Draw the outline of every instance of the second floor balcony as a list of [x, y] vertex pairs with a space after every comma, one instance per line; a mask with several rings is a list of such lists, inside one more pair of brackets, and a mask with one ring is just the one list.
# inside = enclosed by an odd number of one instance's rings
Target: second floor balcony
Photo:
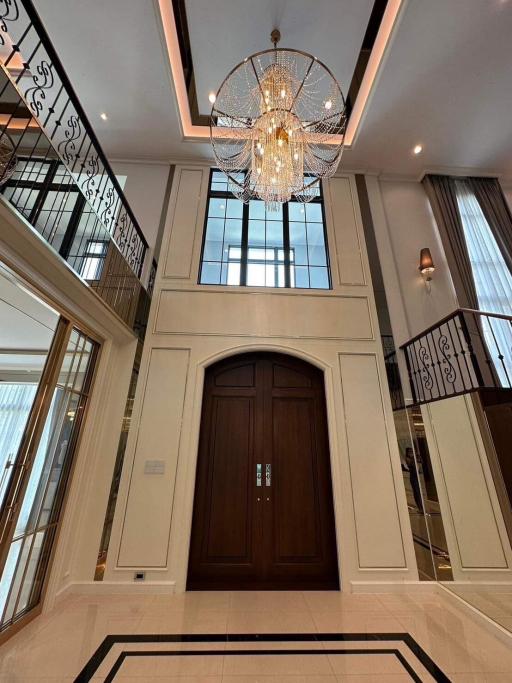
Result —
[[141, 308], [147, 310], [155, 268], [155, 263], [148, 263], [148, 244], [129, 205], [46, 32], [30, 0], [7, 3], [1, 18], [0, 61], [3, 67], [0, 73], [0, 190], [3, 200], [18, 213], [104, 302], [131, 328], [138, 327]]

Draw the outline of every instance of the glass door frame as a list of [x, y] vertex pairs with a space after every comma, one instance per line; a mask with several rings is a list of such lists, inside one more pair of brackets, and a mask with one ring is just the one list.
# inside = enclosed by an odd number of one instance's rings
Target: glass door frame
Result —
[[[97, 369], [101, 344], [95, 335], [91, 335], [86, 325], [61, 315], [58, 321], [34, 400], [15, 459], [11, 466], [12, 470], [0, 516], [0, 578], [3, 573], [23, 503], [45, 425], [49, 415], [54, 394], [73, 329], [77, 328], [79, 332], [87, 336], [93, 343], [89, 364], [90, 370], [89, 387], [87, 396], [90, 397]], [[90, 402], [86, 400], [85, 407], [70, 457], [69, 472], [61, 494], [62, 500], [55, 533], [52, 541], [38, 603], [13, 623], [0, 632], [0, 644], [9, 638], [41, 612], [60, 530], [67, 497], [82, 433]]]

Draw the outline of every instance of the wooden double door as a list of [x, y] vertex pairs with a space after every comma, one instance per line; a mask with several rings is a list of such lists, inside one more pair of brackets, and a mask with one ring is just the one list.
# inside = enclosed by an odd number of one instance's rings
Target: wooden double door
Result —
[[323, 375], [320, 370], [301, 360], [285, 355], [269, 353], [251, 353], [229, 358], [209, 367], [205, 379], [188, 574], [188, 589], [337, 589], [339, 584]]

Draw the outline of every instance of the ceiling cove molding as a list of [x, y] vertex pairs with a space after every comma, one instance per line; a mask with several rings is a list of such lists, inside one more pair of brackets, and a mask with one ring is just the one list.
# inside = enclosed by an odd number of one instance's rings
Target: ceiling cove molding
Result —
[[485, 170], [480, 168], [464, 167], [438, 166], [436, 167], [428, 167], [421, 172], [416, 178], [420, 183], [422, 181], [425, 175], [442, 175], [462, 177], [468, 177], [472, 176], [476, 177], [480, 177], [503, 178], [503, 173], [490, 169]]
[[[373, 176], [384, 182], [421, 182], [424, 176], [428, 174], [449, 175], [463, 177], [469, 176], [498, 178], [502, 187], [512, 188], [512, 176], [495, 171], [476, 168], [464, 167], [429, 167], [418, 173], [405, 174], [388, 172], [371, 168], [344, 167], [340, 165], [333, 177], [339, 177], [347, 174]], [[179, 165], [203, 167], [215, 167], [215, 160], [211, 157], [199, 157], [167, 157], [159, 159], [142, 157], [120, 158], [110, 158], [111, 164], [122, 163], [138, 165], [147, 165], [162, 166]]]
[[[175, 97], [182, 138], [183, 141], [200, 142], [210, 138], [210, 131], [208, 126], [193, 125], [183, 69], [174, 15], [171, 0], [153, 0], [157, 19], [164, 49], [170, 69], [170, 74]], [[348, 124], [345, 136], [345, 147], [350, 148], [355, 142], [391, 44], [408, 0], [388, 0], [387, 5], [363, 78]]]
[[137, 157], [126, 158], [122, 157], [109, 157], [110, 164], [128, 164], [141, 165], [164, 166], [168, 166], [173, 162], [166, 158], [157, 159], [153, 158]]
[[504, 175], [496, 171], [490, 170], [483, 170], [479, 168], [463, 167], [428, 167], [418, 172], [407, 174], [382, 171], [367, 171], [364, 175], [370, 175], [377, 176], [380, 181], [397, 182], [422, 182], [424, 176], [429, 174], [436, 175], [442, 175], [460, 177], [484, 177], [499, 178], [501, 185], [507, 185], [512, 181], [512, 177]]

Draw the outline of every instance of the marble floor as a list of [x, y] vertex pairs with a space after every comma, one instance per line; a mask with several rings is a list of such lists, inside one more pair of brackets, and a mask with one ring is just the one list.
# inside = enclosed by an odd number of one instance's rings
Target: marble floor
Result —
[[68, 596], [52, 612], [37, 618], [0, 648], [0, 683], [59, 683], [112, 681], [116, 683], [243, 683], [389, 683], [407, 681], [434, 681], [512, 683], [512, 647], [496, 639], [459, 609], [449, 597], [435, 593], [342, 594], [335, 592], [198, 592], [175, 596], [151, 595]]
[[476, 608], [492, 619], [504, 628], [512, 632], [512, 584], [506, 584], [502, 583], [496, 584], [489, 583], [483, 584], [449, 582], [444, 584], [448, 590], [452, 591]]

